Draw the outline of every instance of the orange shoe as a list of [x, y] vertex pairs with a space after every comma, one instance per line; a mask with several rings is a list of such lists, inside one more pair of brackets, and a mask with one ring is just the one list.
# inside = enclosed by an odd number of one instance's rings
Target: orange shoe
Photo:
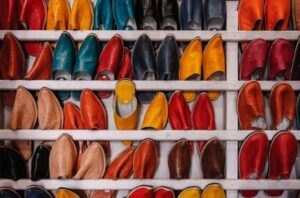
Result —
[[287, 30], [289, 21], [291, 5], [290, 0], [266, 0], [264, 9], [265, 15], [265, 29], [268, 30]]

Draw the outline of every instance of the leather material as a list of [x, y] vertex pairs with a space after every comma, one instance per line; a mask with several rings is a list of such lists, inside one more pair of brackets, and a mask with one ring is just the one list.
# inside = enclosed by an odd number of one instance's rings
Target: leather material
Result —
[[[34, 128], [37, 121], [37, 106], [35, 101], [33, 97], [30, 92], [23, 87], [18, 87], [16, 92], [16, 96], [14, 104], [11, 115], [10, 123], [10, 127], [12, 130], [23, 129], [32, 129]], [[21, 141], [12, 141], [12, 146], [23, 156], [25, 160], [27, 160], [31, 157], [32, 153], [33, 145], [32, 141], [29, 141], [23, 140]]]
[[63, 129], [85, 129], [85, 126], [82, 118], [80, 112], [79, 108], [72, 103], [70, 102], [66, 102], [68, 103], [65, 103], [63, 111], [64, 113], [64, 120]]
[[269, 57], [270, 63], [268, 78], [270, 80], [277, 80], [278, 78], [287, 80], [290, 76], [291, 68], [294, 54], [294, 50], [292, 46], [288, 40], [282, 39], [276, 39], [272, 44], [270, 48]]
[[[3, 40], [2, 45], [0, 52], [1, 66], [0, 70], [1, 74], [1, 79], [6, 80], [22, 80], [26, 69], [25, 62], [25, 57], [21, 46], [19, 42], [16, 37], [12, 34], [10, 33], [6, 33]], [[4, 105], [12, 107], [15, 99], [15, 96], [16, 92], [14, 91], [2, 91], [2, 100]]]
[[2, 0], [0, 3], [0, 29], [3, 30], [17, 30], [19, 29], [19, 25], [18, 16], [19, 16], [22, 2], [21, 0]]
[[205, 179], [221, 179], [225, 177], [224, 171], [225, 161], [225, 154], [224, 149], [221, 143], [218, 138], [212, 138], [207, 142], [203, 148], [201, 155], [201, 166], [204, 180]]
[[48, 5], [48, 12], [46, 29], [49, 30], [66, 30], [68, 29], [68, 25], [70, 14], [70, 9], [69, 5], [68, 0], [49, 0]]
[[[101, 53], [98, 62], [98, 66], [96, 72], [96, 80], [115, 80], [116, 74], [122, 62], [123, 58], [124, 50], [124, 46], [122, 38], [118, 35], [114, 35], [109, 41], [104, 48]], [[110, 96], [111, 92], [107, 91], [98, 91], [97, 93], [98, 97], [102, 98], [106, 98]]]
[[169, 35], [165, 37], [165, 38], [162, 42], [159, 48], [156, 60], [157, 64], [157, 68], [158, 80], [178, 80], [178, 71], [179, 65], [180, 53], [174, 36], [173, 35]]
[[[239, 155], [239, 178], [244, 179], [261, 179], [263, 175], [263, 171], [264, 171], [268, 155], [268, 150], [269, 144], [267, 135], [262, 131], [256, 131], [252, 133], [243, 141], [243, 142], [240, 148]], [[245, 197], [254, 197], [257, 195], [258, 191], [256, 190], [244, 190], [240, 193]]]
[[[46, 24], [47, 14], [47, 6], [45, 0], [23, 0], [23, 2], [19, 18], [19, 21], [23, 27], [24, 30], [44, 30]], [[40, 42], [24, 42], [24, 47], [28, 55], [37, 56], [39, 52], [42, 48], [42, 43]]]
[[73, 3], [71, 10], [69, 21], [69, 30], [91, 30], [93, 25], [93, 9], [92, 4], [90, 0], [74, 0]]
[[76, 163], [77, 153], [76, 147], [73, 141], [71, 136], [64, 134], [62, 134], [55, 142], [52, 147], [49, 158], [49, 166], [50, 178], [53, 179], [68, 179], [72, 178], [75, 168]]
[[189, 148], [189, 142], [185, 139], [181, 139], [176, 142], [171, 149], [168, 156], [168, 165], [169, 169], [170, 179], [188, 179], [190, 174], [191, 164], [191, 154]]
[[42, 48], [36, 58], [31, 69], [26, 75], [24, 78], [27, 80], [49, 80], [51, 79], [51, 75], [53, 56], [53, 51], [50, 44], [48, 42], [44, 42]]
[[262, 80], [264, 76], [265, 66], [266, 66], [269, 49], [269, 45], [268, 44], [265, 40], [261, 39], [255, 39], [249, 43], [247, 48], [245, 48], [241, 58], [240, 64], [239, 69], [240, 67], [240, 74], [239, 76], [240, 80]]
[[297, 99], [296, 114], [296, 128], [299, 129], [300, 129], [300, 94], [299, 94]]
[[133, 80], [133, 69], [131, 59], [131, 53], [129, 49], [128, 48], [124, 48], [123, 60], [120, 66], [116, 80], [120, 80], [124, 78], [125, 78]]
[[265, 3], [264, 11], [265, 15], [265, 29], [268, 30], [287, 30], [289, 21], [291, 6], [291, 2], [288, 0], [280, 0], [276, 1], [270, 0], [266, 0]]
[[[95, 72], [97, 67], [97, 63], [100, 52], [100, 47], [98, 39], [96, 35], [92, 33], [90, 33], [84, 40], [80, 47], [75, 63], [73, 73], [72, 79], [75, 80], [92, 80], [92, 78]], [[73, 93], [72, 91], [72, 95], [75, 100], [79, 101], [81, 95], [81, 91], [74, 91]]]
[[134, 13], [134, 7], [133, 0], [114, 0], [112, 1], [113, 15], [114, 17], [117, 30], [136, 30], [137, 28]]
[[[212, 104], [208, 97], [208, 95], [204, 92], [202, 92], [198, 97], [196, 101], [193, 106], [192, 115], [192, 121], [194, 129], [199, 130], [214, 130], [216, 129], [215, 118], [214, 109]], [[198, 141], [198, 149], [200, 153], [205, 145], [205, 141]]]
[[179, 11], [178, 4], [177, 0], [158, 0], [158, 17], [160, 25], [160, 29], [163, 30], [178, 30], [179, 28], [179, 17], [178, 15]]
[[300, 80], [300, 39], [298, 39], [295, 50], [292, 66], [290, 78], [290, 80]]
[[242, 0], [239, 2], [238, 13], [238, 18], [239, 30], [249, 30], [247, 31], [256, 30], [262, 30], [262, 25], [264, 14], [264, 0], [256, 0], [254, 1]]
[[[223, 45], [222, 37], [220, 34], [216, 34], [213, 38], [212, 37], [206, 46], [205, 49], [203, 53], [203, 79], [206, 80], [215, 80], [217, 81], [221, 80], [225, 80], [225, 57]], [[218, 91], [208, 91], [208, 95], [210, 99], [211, 100], [215, 100], [219, 97], [221, 93]]]
[[152, 198], [153, 196], [153, 192], [151, 187], [145, 186], [140, 186], [138, 187], [133, 190], [128, 194], [127, 198]]
[[264, 119], [265, 121], [265, 112], [264, 97], [262, 91], [258, 82], [256, 81], [249, 81], [244, 84], [240, 90], [238, 95], [237, 102], [237, 112], [239, 120], [239, 125], [241, 130], [266, 129], [267, 127], [268, 126], [262, 127], [256, 126], [253, 126], [252, 122], [256, 119], [260, 117]]
[[159, 29], [157, 21], [157, 16], [156, 1], [154, 0], [137, 0], [135, 4], [135, 7], [137, 19], [138, 29], [141, 30], [155, 30]]
[[32, 186], [34, 185], [30, 186], [25, 189], [25, 194], [24, 192], [25, 198], [53, 198], [53, 197], [47, 190], [42, 187], [38, 186]]
[[201, 198], [201, 192], [199, 188], [197, 187], [191, 187], [189, 188], [188, 188], [182, 191], [178, 196], [178, 198]]
[[0, 197], [7, 198], [21, 198], [21, 197], [14, 189], [7, 187], [1, 187], [0, 190]]
[[[298, 145], [297, 141], [294, 135], [288, 131], [282, 131], [278, 133], [277, 133], [273, 139], [270, 147], [269, 158], [269, 166], [268, 179], [274, 180], [274, 179], [278, 180], [279, 179], [289, 179], [290, 177], [291, 172], [295, 163], [296, 157], [297, 157]], [[270, 190], [265, 193], [269, 196], [278, 196], [282, 195], [283, 191], [279, 190]]]
[[203, 8], [202, 1], [196, 0], [183, 0], [180, 7], [180, 22], [181, 30], [202, 30], [203, 18]]
[[64, 189], [58, 189], [56, 193], [56, 198], [80, 198], [79, 195], [74, 192], [70, 191], [72, 190]]
[[151, 129], [160, 130], [164, 129], [168, 120], [168, 104], [167, 99], [164, 93], [160, 92], [158, 92], [153, 99], [150, 104], [144, 116], [142, 127], [142, 129]]
[[45, 144], [40, 144], [36, 149], [33, 155], [33, 157], [31, 163], [31, 176], [33, 181], [36, 181], [42, 179], [48, 179], [50, 178], [49, 171], [49, 159], [51, 148], [51, 147]]
[[42, 129], [62, 129], [63, 125], [63, 120], [64, 120], [63, 116], [63, 112], [60, 104], [58, 100], [51, 90], [47, 88], [43, 88], [39, 91], [37, 103], [38, 108], [39, 128]]
[[94, 10], [94, 20], [93, 29], [96, 30], [113, 30], [114, 28], [114, 21], [112, 7], [112, 1], [110, 0], [97, 0]]
[[156, 198], [176, 198], [174, 191], [172, 189], [165, 187], [160, 187], [156, 188], [153, 192], [154, 193], [153, 197]]
[[0, 178], [3, 179], [11, 179], [15, 181], [20, 179], [24, 179], [28, 177], [27, 170], [27, 165], [24, 159], [20, 154], [20, 153], [13, 149], [9, 147], [5, 146], [1, 146], [0, 149], [0, 162], [1, 160], [0, 167]]
[[205, 1], [204, 6], [204, 20], [205, 29], [210, 30], [220, 30], [224, 29], [226, 18], [226, 7], [225, 0], [211, 0], [209, 1]]
[[[288, 130], [292, 128], [294, 117], [295, 119], [296, 99], [296, 95], [293, 89], [289, 84], [281, 82], [274, 85], [272, 88], [269, 101], [271, 112], [272, 120], [272, 124], [271, 128], [274, 130]], [[284, 119], [288, 119], [288, 124], [284, 123]]]
[[[202, 59], [202, 41], [197, 37], [191, 41], [185, 49], [180, 59], [179, 74], [179, 80], [200, 80], [201, 73]], [[184, 97], [187, 102], [191, 102], [195, 99], [196, 95], [196, 92], [192, 91], [186, 91], [184, 92], [183, 93]]]
[[217, 184], [211, 184], [205, 188], [202, 193], [202, 198], [226, 198], [226, 195], [224, 190], [221, 185]]
[[189, 107], [184, 98], [182, 93], [179, 91], [175, 91], [170, 98], [169, 102], [168, 111], [169, 121], [172, 129], [175, 130], [189, 130], [192, 128], [191, 113]]
[[[156, 72], [156, 65], [154, 47], [153, 49], [152, 43], [150, 39], [146, 34], [142, 34], [135, 43], [132, 54], [132, 59], [134, 78], [136, 80], [155, 80], [156, 78], [155, 74]], [[154, 96], [154, 92], [138, 92], [138, 98], [140, 103], [148, 103], [152, 100]]]
[[153, 140], [149, 139], [145, 139], [138, 145], [135, 151], [133, 158], [133, 178], [136, 179], [151, 179], [153, 178], [155, 173], [158, 166], [159, 159], [159, 155], [156, 144]]
[[293, 0], [292, 3], [292, 12], [293, 20], [294, 30], [298, 30], [299, 32], [300, 28], [300, 1], [298, 0]]
[[[71, 80], [71, 76], [73, 72], [73, 67], [75, 63], [76, 57], [76, 49], [74, 41], [72, 37], [69, 33], [64, 31], [60, 36], [58, 41], [57, 41], [55, 50], [54, 51], [52, 67], [52, 79], [55, 80]], [[60, 91], [56, 92], [57, 97], [61, 100], [66, 100], [70, 98], [70, 92], [64, 91]]]

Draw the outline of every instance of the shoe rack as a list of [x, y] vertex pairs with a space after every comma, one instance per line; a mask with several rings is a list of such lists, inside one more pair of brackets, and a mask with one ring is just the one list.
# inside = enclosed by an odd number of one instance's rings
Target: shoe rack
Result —
[[[109, 121], [109, 129], [102, 131], [92, 131], [42, 130], [23, 130], [13, 131], [6, 129], [0, 130], [0, 140], [20, 140], [51, 141], [55, 140], [63, 133], [70, 134], [74, 140], [111, 140], [112, 157], [122, 150], [122, 145], [119, 141], [126, 140], [140, 141], [146, 138], [151, 138], [160, 142], [160, 164], [154, 179], [148, 180], [137, 180], [131, 179], [109, 180], [100, 179], [96, 180], [42, 180], [34, 182], [28, 179], [16, 181], [6, 180], [0, 180], [0, 186], [9, 186], [16, 189], [24, 189], [30, 185], [39, 185], [51, 190], [61, 187], [73, 189], [115, 189], [120, 190], [117, 197], [125, 197], [128, 191], [140, 185], [165, 186], [178, 190], [193, 186], [197, 186], [203, 189], [209, 184], [218, 183], [222, 185], [228, 198], [242, 197], [237, 191], [244, 189], [256, 189], [261, 190], [257, 197], [267, 197], [262, 191], [266, 189], [282, 189], [286, 190], [281, 198], [292, 198], [292, 191], [300, 190], [300, 155], [296, 162], [298, 169], [294, 168], [291, 179], [287, 180], [238, 180], [238, 153], [239, 143], [253, 131], [238, 131], [238, 119], [236, 111], [236, 103], [237, 93], [245, 81], [238, 81], [238, 70], [239, 56], [238, 42], [260, 38], [271, 41], [277, 38], [284, 38], [295, 42], [300, 36], [300, 31], [254, 31], [248, 32], [238, 31], [238, 24], [237, 11], [238, 1], [227, 1], [227, 23], [226, 31], [108, 31], [94, 31], [101, 41], [107, 41], [115, 34], [119, 34], [127, 41], [135, 41], [141, 33], [145, 33], [154, 41], [162, 41], [168, 33], [175, 35], [177, 41], [189, 41], [198, 35], [203, 41], [207, 41], [217, 33], [221, 34], [225, 44], [226, 56], [226, 81], [213, 82], [209, 81], [134, 81], [137, 90], [143, 91], [188, 90], [202, 91], [209, 90], [222, 90], [222, 95], [218, 100], [213, 102], [216, 116], [217, 130], [211, 131], [177, 131], [171, 130], [169, 125], [162, 131], [137, 130], [133, 131], [116, 131], [114, 125], [112, 107], [112, 97], [103, 101], [107, 109]], [[191, 179], [181, 180], [168, 180], [167, 156], [173, 141], [183, 138], [190, 140], [207, 140], [213, 137], [217, 137], [223, 141], [226, 154], [225, 179], [218, 180], [208, 179], [201, 179], [202, 177], [197, 150], [193, 155]], [[43, 87], [47, 87], [52, 90], [80, 90], [87, 88], [94, 90], [114, 90], [116, 81], [32, 81], [18, 80], [14, 81], [0, 80], [0, 90], [12, 90], [21, 85], [30, 90], [38, 90]], [[61, 31], [10, 31], [21, 41], [55, 41], [59, 38]], [[82, 41], [91, 31], [69, 31], [75, 40]], [[276, 81], [259, 81], [263, 91], [270, 91]], [[300, 81], [287, 81], [296, 91], [300, 91]], [[140, 105], [140, 123], [148, 105]], [[266, 130], [267, 134], [270, 141], [277, 131]], [[300, 131], [292, 130], [298, 141], [300, 141]], [[9, 119], [9, 110], [5, 108], [5, 122]], [[6, 31], [0, 31], [0, 40], [3, 40]], [[298, 179], [296, 179], [296, 172], [298, 172]]]

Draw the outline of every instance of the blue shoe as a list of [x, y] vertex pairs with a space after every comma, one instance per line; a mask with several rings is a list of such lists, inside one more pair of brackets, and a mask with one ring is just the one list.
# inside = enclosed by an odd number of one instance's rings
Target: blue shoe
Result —
[[30, 186], [28, 187], [27, 187], [24, 194], [25, 194], [25, 197], [23, 198], [53, 198], [53, 197], [50, 192], [49, 192], [45, 189], [43, 187], [37, 186]]
[[0, 190], [0, 198], [21, 198], [21, 197], [14, 189], [7, 187], [1, 187]]
[[[79, 50], [74, 67], [74, 69], [72, 79], [75, 80], [92, 80], [92, 78], [95, 72], [97, 67], [100, 50], [99, 42], [97, 36], [91, 32], [84, 40]], [[80, 101], [81, 91], [74, 91], [76, 92], [72, 92], [72, 95], [75, 100]]]
[[113, 13], [117, 29], [118, 30], [136, 30], [137, 28], [134, 13], [134, 7], [133, 0], [113, 0]]
[[[53, 60], [52, 75], [53, 80], [70, 80], [72, 79], [73, 67], [75, 62], [76, 56], [76, 47], [73, 39], [71, 35], [67, 32], [63, 32], [57, 42], [56, 47], [54, 50]], [[58, 98], [58, 99], [63, 101], [69, 99], [70, 97], [70, 92], [66, 91], [57, 91], [56, 94]]]
[[226, 7], [225, 0], [208, 0], [210, 1], [205, 1], [204, 10], [204, 19], [205, 19], [204, 23], [205, 29], [210, 30], [221, 30], [223, 29], [225, 25], [226, 15]]
[[183, 0], [181, 4], [180, 11], [180, 20], [181, 30], [202, 30], [203, 16], [203, 8], [202, 1], [200, 0]]
[[112, 1], [110, 0], [97, 0], [95, 7], [94, 14], [94, 20], [93, 29], [96, 30], [113, 30], [114, 28], [114, 21], [112, 7]]

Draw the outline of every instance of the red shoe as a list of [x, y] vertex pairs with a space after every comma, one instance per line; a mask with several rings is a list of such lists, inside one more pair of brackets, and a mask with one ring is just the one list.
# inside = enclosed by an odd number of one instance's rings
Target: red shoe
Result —
[[154, 198], [176, 198], [176, 197], [173, 190], [169, 188], [163, 187], [159, 187], [155, 189], [154, 192]]
[[121, 63], [119, 71], [117, 76], [117, 80], [121, 80], [121, 79], [125, 78], [133, 80], [133, 70], [131, 60], [131, 54], [129, 49], [128, 48], [124, 48], [124, 54], [122, 63]]
[[85, 126], [81, 116], [79, 108], [72, 103], [70, 102], [66, 102], [64, 106], [64, 122], [63, 129], [85, 129]]
[[22, 2], [22, 0], [1, 0], [0, 3], [0, 29], [3, 30], [17, 30], [19, 29], [19, 25], [18, 16], [19, 16]]
[[142, 186], [138, 187], [133, 190], [128, 194], [127, 198], [152, 198], [153, 196], [153, 191], [151, 187], [147, 186]]
[[287, 30], [290, 16], [291, 4], [290, 0], [275, 0], [277, 1], [271, 0], [266, 0], [265, 3], [264, 11], [265, 15], [265, 29], [268, 30]]

